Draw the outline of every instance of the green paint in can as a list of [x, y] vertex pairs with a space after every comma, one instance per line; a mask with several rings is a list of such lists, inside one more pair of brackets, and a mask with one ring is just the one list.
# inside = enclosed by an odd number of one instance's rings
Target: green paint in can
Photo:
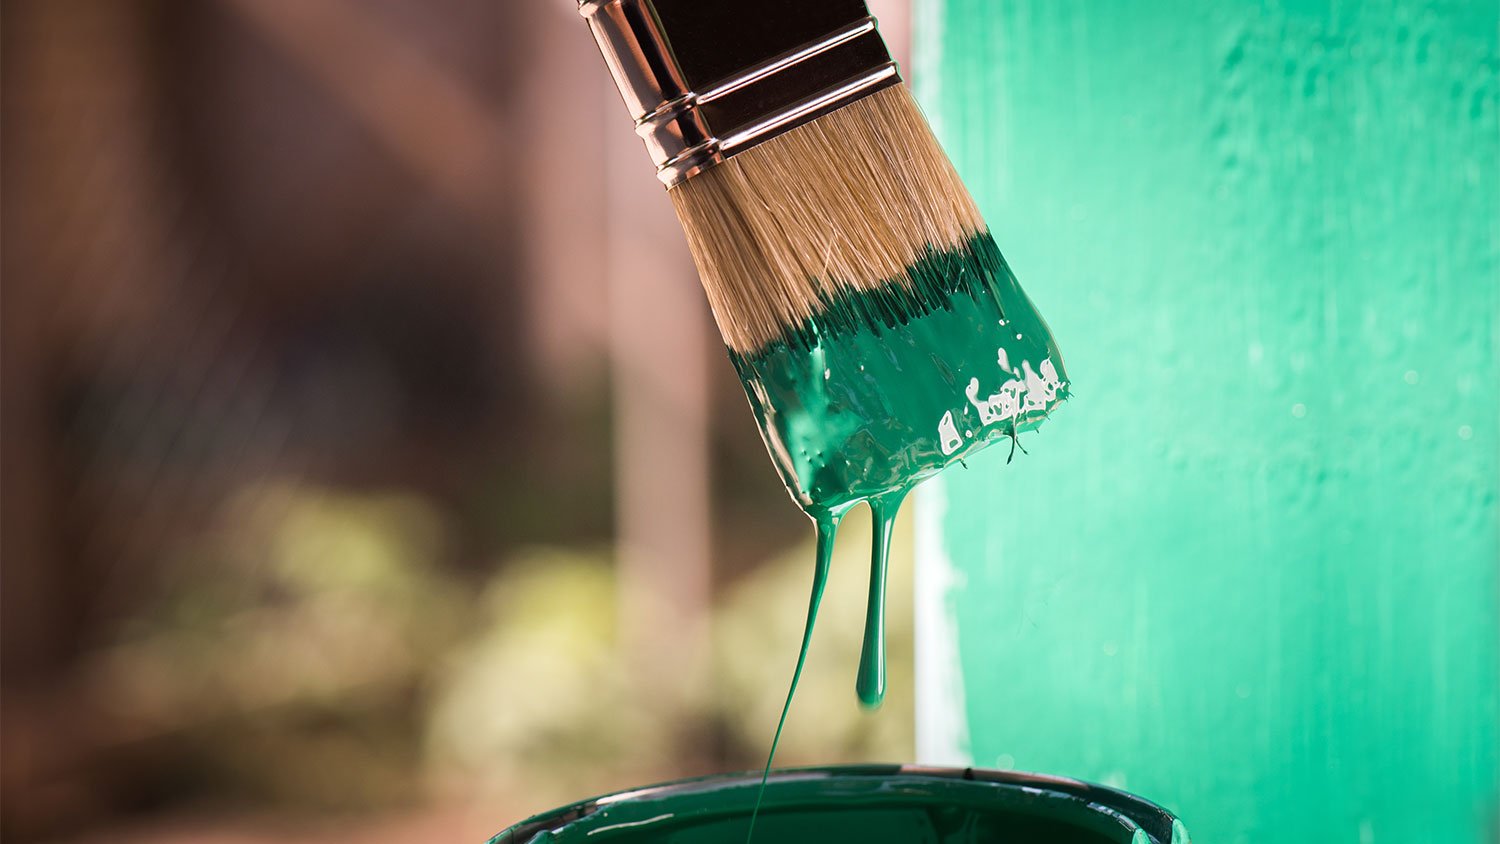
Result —
[[[1009, 772], [883, 765], [802, 769], [777, 772], [766, 786], [760, 821], [763, 837], [786, 844], [811, 844], [829, 841], [858, 841], [864, 844], [907, 844], [911, 842], [1045, 844], [1190, 844], [1183, 826], [1161, 807], [1121, 792], [1070, 780]], [[742, 840], [760, 778], [754, 774], [718, 776], [675, 782], [587, 800], [535, 817], [497, 835], [489, 844], [647, 844], [717, 844]]]

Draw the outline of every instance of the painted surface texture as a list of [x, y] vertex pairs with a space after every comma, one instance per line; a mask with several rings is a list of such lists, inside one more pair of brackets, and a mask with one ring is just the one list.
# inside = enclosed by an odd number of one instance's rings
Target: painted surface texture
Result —
[[[951, 693], [919, 698], [919, 719], [978, 763], [1084, 777], [1127, 788], [1176, 810], [1199, 840], [1218, 842], [1493, 842], [1500, 826], [1497, 719], [1500, 715], [1500, 347], [1500, 14], [1495, 3], [1249, 3], [918, 0], [916, 82], [928, 114], [985, 211], [996, 239], [1066, 348], [1074, 407], [1024, 442], [1031, 454], [1004, 468], [1005, 449], [988, 451], [931, 482], [942, 513], [925, 518], [917, 577], [941, 576], [922, 603], [946, 611], [917, 657], [956, 661]], [[953, 752], [928, 742], [918, 754]]]

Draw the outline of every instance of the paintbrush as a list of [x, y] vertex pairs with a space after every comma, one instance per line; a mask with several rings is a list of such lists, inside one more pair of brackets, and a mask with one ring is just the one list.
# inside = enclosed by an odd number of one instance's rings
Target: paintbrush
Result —
[[819, 525], [819, 584], [837, 521], [854, 502], [869, 501], [876, 518], [876, 549], [859, 696], [877, 702], [884, 685], [879, 649], [885, 551], [896, 507], [914, 484], [991, 443], [1036, 427], [1067, 394], [1066, 376], [1051, 334], [1011, 274], [974, 202], [916, 105], [862, 0], [583, 0], [578, 8], [592, 30], [683, 226], [711, 307], [772, 456], [791, 495]]
[[[832, 508], [906, 487], [991, 441], [1034, 427], [1066, 392], [1062, 363], [1049, 334], [999, 254], [977, 207], [924, 119], [861, 0], [758, 0], [585, 0], [580, 5], [682, 223], [712, 310], [788, 488], [803, 508]], [[946, 323], [913, 332], [912, 325], [935, 313], [951, 313], [956, 299], [987, 299], [999, 313], [993, 326]], [[929, 344], [889, 366], [888, 346]], [[920, 365], [927, 352], [954, 371]]]

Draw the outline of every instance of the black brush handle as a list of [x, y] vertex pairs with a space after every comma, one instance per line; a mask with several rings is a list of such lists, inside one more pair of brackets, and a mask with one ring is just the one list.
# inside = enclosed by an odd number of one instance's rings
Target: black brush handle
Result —
[[737, 153], [901, 80], [863, 0], [584, 0], [578, 8], [589, 24], [664, 183], [671, 186]]
[[650, 0], [689, 85], [706, 90], [716, 83], [770, 58], [787, 53], [870, 16], [866, 3], [861, 0], [749, 0], [745, 2], [726, 2], [722, 0]]

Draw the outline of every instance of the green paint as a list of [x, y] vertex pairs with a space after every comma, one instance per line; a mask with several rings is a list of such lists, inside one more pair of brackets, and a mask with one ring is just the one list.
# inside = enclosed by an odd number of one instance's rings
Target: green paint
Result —
[[[839, 518], [861, 500], [870, 503], [874, 528], [868, 606], [855, 692], [864, 706], [878, 707], [885, 694], [884, 604], [891, 532], [902, 500], [917, 483], [994, 442], [1036, 428], [1067, 393], [1065, 370], [1049, 331], [1025, 295], [988, 233], [977, 234], [957, 249], [928, 251], [908, 269], [908, 278], [867, 293], [832, 295], [812, 318], [752, 355], [731, 354], [773, 460], [793, 498], [815, 521], [818, 542], [814, 586], [801, 649], [761, 779], [768, 776], [809, 647]], [[753, 833], [759, 808], [758, 797], [745, 840]]]
[[792, 497], [804, 508], [831, 508], [904, 492], [915, 484], [997, 440], [1035, 428], [1066, 394], [1066, 374], [1050, 332], [1020, 287], [989, 234], [983, 232], [958, 249], [930, 251], [909, 268], [910, 281], [892, 282], [876, 292], [833, 296], [819, 314], [752, 355], [731, 354], [769, 450]]
[[[1153, 805], [1121, 793], [1070, 782], [992, 772], [932, 769], [913, 770], [890, 766], [851, 766], [778, 772], [765, 787], [761, 829], [766, 839], [789, 844], [821, 844], [828, 841], [858, 841], [867, 844], [906, 844], [923, 841], [950, 844], [986, 844], [997, 841], [1071, 844], [1167, 844], [1172, 840], [1174, 818]], [[676, 844], [719, 844], [742, 841], [753, 796], [763, 789], [758, 777], [731, 775], [690, 780], [584, 801], [523, 822], [491, 839], [491, 844], [642, 844], [661, 841]]]
[[930, 250], [908, 269], [909, 279], [891, 283], [874, 292], [831, 296], [815, 316], [753, 355], [731, 355], [773, 459], [792, 497], [810, 514], [840, 510], [866, 500], [874, 506], [876, 530], [864, 648], [855, 688], [866, 706], [877, 706], [884, 696], [884, 583], [890, 529], [902, 499], [917, 483], [994, 442], [1036, 428], [1067, 394], [1066, 373], [1049, 330], [1024, 294], [989, 234], [982, 232], [955, 250]]
[[885, 638], [884, 634], [886, 577], [891, 535], [898, 509], [906, 492], [902, 490], [871, 500], [873, 533], [871, 570], [866, 620], [856, 684], [857, 697], [867, 707], [877, 707], [883, 699], [886, 686]]
[[808, 612], [801, 644], [794, 672], [769, 751], [745, 837], [747, 844], [752, 838], [776, 751], [807, 657], [818, 611], [827, 581], [833, 549], [838, 527], [848, 507], [835, 511], [815, 510], [810, 513], [814, 521], [816, 534], [815, 567]]
[[[940, 536], [919, 538], [918, 578], [945, 556], [965, 587], [947, 590], [963, 694], [952, 701], [973, 761], [1103, 780], [1167, 802], [1205, 842], [1493, 842], [1500, 818], [1500, 217], [1500, 7], [1491, 2], [1087, 2], [1080, 0], [918, 0], [915, 23], [918, 96], [1022, 277], [1047, 280], [1031, 290], [1062, 337], [1089, 412], [1063, 415], [1046, 429], [1047, 447], [998, 476], [1002, 455], [984, 454], [934, 482]], [[935, 715], [922, 687], [917, 707], [924, 724]]]

